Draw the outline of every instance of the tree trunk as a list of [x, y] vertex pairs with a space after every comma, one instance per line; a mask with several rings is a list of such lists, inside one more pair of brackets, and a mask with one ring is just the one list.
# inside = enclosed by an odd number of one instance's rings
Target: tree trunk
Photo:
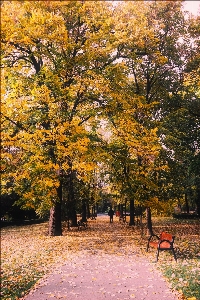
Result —
[[139, 209], [140, 219], [140, 226], [142, 226], [142, 207], [140, 205]]
[[147, 225], [147, 235], [153, 235], [152, 222], [151, 215], [151, 211], [150, 207], [147, 207], [146, 211]]
[[189, 214], [189, 205], [188, 201], [187, 192], [185, 194], [185, 205], [187, 214]]
[[86, 214], [86, 205], [85, 201], [83, 201], [82, 208], [82, 221], [85, 222], [87, 221]]
[[88, 220], [90, 217], [90, 211], [89, 202], [87, 199], [86, 209], [86, 213]]
[[77, 214], [75, 208], [72, 208], [71, 211], [70, 218], [71, 222], [71, 226], [73, 227], [77, 227], [78, 226], [77, 221]]
[[127, 206], [127, 200], [125, 200], [125, 217], [124, 222], [126, 222], [127, 209], [126, 204]]
[[51, 236], [61, 236], [62, 234], [62, 228], [61, 215], [62, 197], [62, 183], [60, 183], [60, 185], [58, 189], [57, 190], [58, 195], [59, 199], [55, 204], [50, 210], [49, 224], [48, 235]]
[[96, 219], [96, 212], [95, 205], [93, 205], [92, 208], [92, 219]]
[[130, 223], [129, 224], [130, 226], [135, 225], [134, 214], [135, 214], [134, 201], [133, 199], [130, 199]]
[[70, 219], [72, 228], [73, 227], [77, 227], [78, 226], [77, 221], [76, 204], [74, 193], [74, 179], [76, 175], [72, 170], [69, 176], [68, 195], [68, 219]]
[[197, 194], [196, 199], [195, 203], [196, 202], [197, 213], [199, 218], [200, 218], [200, 189], [198, 186], [197, 190]]
[[120, 204], [120, 219], [123, 219], [123, 204]]

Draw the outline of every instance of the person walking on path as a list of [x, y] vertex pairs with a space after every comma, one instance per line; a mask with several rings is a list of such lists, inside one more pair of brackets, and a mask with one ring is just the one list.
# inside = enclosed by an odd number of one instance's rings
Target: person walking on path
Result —
[[114, 222], [113, 221], [113, 219], [114, 211], [112, 209], [112, 208], [111, 206], [109, 211], [108, 214], [110, 217], [110, 223]]

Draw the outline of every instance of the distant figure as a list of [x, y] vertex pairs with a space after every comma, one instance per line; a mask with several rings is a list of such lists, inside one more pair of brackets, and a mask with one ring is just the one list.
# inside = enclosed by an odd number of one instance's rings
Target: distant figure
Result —
[[110, 217], [110, 223], [114, 222], [113, 221], [113, 218], [114, 212], [111, 207], [108, 213], [108, 214]]

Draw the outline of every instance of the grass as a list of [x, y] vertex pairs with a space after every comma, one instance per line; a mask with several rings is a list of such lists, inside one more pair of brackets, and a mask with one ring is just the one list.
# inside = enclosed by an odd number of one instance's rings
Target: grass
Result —
[[2, 273], [2, 289], [1, 300], [16, 300], [25, 295], [43, 275], [53, 270], [56, 266], [60, 265], [70, 257], [78, 254], [81, 250], [96, 251], [100, 250], [115, 255], [133, 255], [133, 253], [139, 253], [146, 256], [164, 275], [168, 280], [171, 286], [182, 294], [183, 299], [200, 300], [200, 254], [199, 250], [200, 238], [200, 220], [177, 220], [170, 218], [153, 218], [153, 226], [156, 233], [158, 233], [162, 230], [168, 231], [176, 236], [175, 245], [177, 254], [178, 262], [175, 262], [172, 255], [167, 252], [161, 252], [158, 263], [155, 264], [155, 250], [145, 253], [147, 237], [145, 228], [142, 235], [140, 226], [128, 226], [118, 221], [118, 218], [114, 218], [114, 227], [110, 226], [107, 215], [106, 217], [97, 217], [97, 220], [89, 220], [88, 229], [79, 231], [75, 229], [68, 231], [64, 225], [63, 237], [50, 237], [46, 236], [48, 223], [3, 228], [1, 231], [1, 243], [2, 251], [1, 255]]
[[[154, 220], [161, 232], [162, 228], [163, 229], [172, 233], [176, 236], [175, 244], [178, 261], [177, 263], [170, 264], [166, 264], [166, 261], [161, 260], [158, 266], [163, 273], [168, 279], [172, 287], [182, 293], [184, 299], [200, 299], [200, 250], [199, 246], [200, 240], [200, 220], [180, 220], [164, 218], [160, 220]], [[159, 225], [159, 224], [163, 224], [163, 227]]]

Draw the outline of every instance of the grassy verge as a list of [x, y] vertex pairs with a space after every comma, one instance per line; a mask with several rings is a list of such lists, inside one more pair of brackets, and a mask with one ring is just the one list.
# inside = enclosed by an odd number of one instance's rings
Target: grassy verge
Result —
[[[194, 300], [200, 300], [200, 250], [199, 246], [200, 242], [200, 220], [178, 220], [170, 218], [155, 218], [153, 221], [154, 227], [157, 233], [161, 232], [163, 230], [167, 231], [171, 233], [176, 236], [175, 242], [175, 246], [177, 257], [177, 263], [173, 260], [173, 256], [165, 252], [161, 253], [158, 263], [156, 264], [159, 269], [164, 275], [168, 280], [172, 287], [173, 288], [183, 295], [183, 299]], [[154, 262], [155, 260], [155, 249], [154, 252]], [[151, 258], [153, 253], [151, 252]]]
[[186, 299], [200, 299], [200, 271], [199, 266], [197, 269], [197, 262], [193, 261], [189, 263], [186, 261], [184, 262], [180, 262], [176, 265], [178, 266], [169, 267], [163, 266], [164, 274], [169, 280], [171, 283], [172, 287], [179, 291], [179, 292], [183, 294]]
[[200, 300], [200, 252], [199, 248], [200, 240], [200, 220], [178, 220], [167, 218], [153, 218], [153, 225], [155, 232], [158, 233], [163, 230], [170, 232], [176, 236], [175, 245], [177, 254], [178, 262], [175, 262], [172, 255], [168, 253], [161, 252], [158, 263], [155, 264], [155, 256], [156, 254], [154, 249], [147, 253], [145, 252], [147, 239], [145, 232], [141, 237], [141, 231], [140, 227], [131, 227], [120, 223], [116, 217], [114, 220], [114, 232], [111, 231], [111, 227], [107, 217], [103, 219], [97, 217], [97, 221], [89, 221], [89, 225], [87, 230], [77, 231], [77, 229], [70, 231], [64, 230], [62, 237], [50, 237], [46, 236], [48, 223], [3, 228], [1, 232], [1, 245], [2, 251], [1, 255], [2, 277], [1, 300], [16, 300], [25, 295], [43, 275], [53, 270], [54, 266], [58, 266], [70, 257], [77, 254], [81, 250], [87, 250], [96, 249], [118, 255], [120, 250], [122, 255], [130, 255], [139, 248], [143, 255], [147, 256], [155, 265], [168, 279], [172, 287], [182, 293], [183, 299]]
[[66, 236], [53, 238], [45, 236], [47, 228], [47, 223], [42, 224], [23, 226], [14, 226], [1, 229], [1, 246], [2, 250], [1, 257], [1, 267], [2, 265], [1, 274], [2, 279], [1, 292], [1, 299], [8, 300], [15, 300], [25, 295], [30, 288], [45, 274], [51, 270], [55, 264], [58, 264], [65, 260], [72, 242], [70, 237], [66, 239]]

